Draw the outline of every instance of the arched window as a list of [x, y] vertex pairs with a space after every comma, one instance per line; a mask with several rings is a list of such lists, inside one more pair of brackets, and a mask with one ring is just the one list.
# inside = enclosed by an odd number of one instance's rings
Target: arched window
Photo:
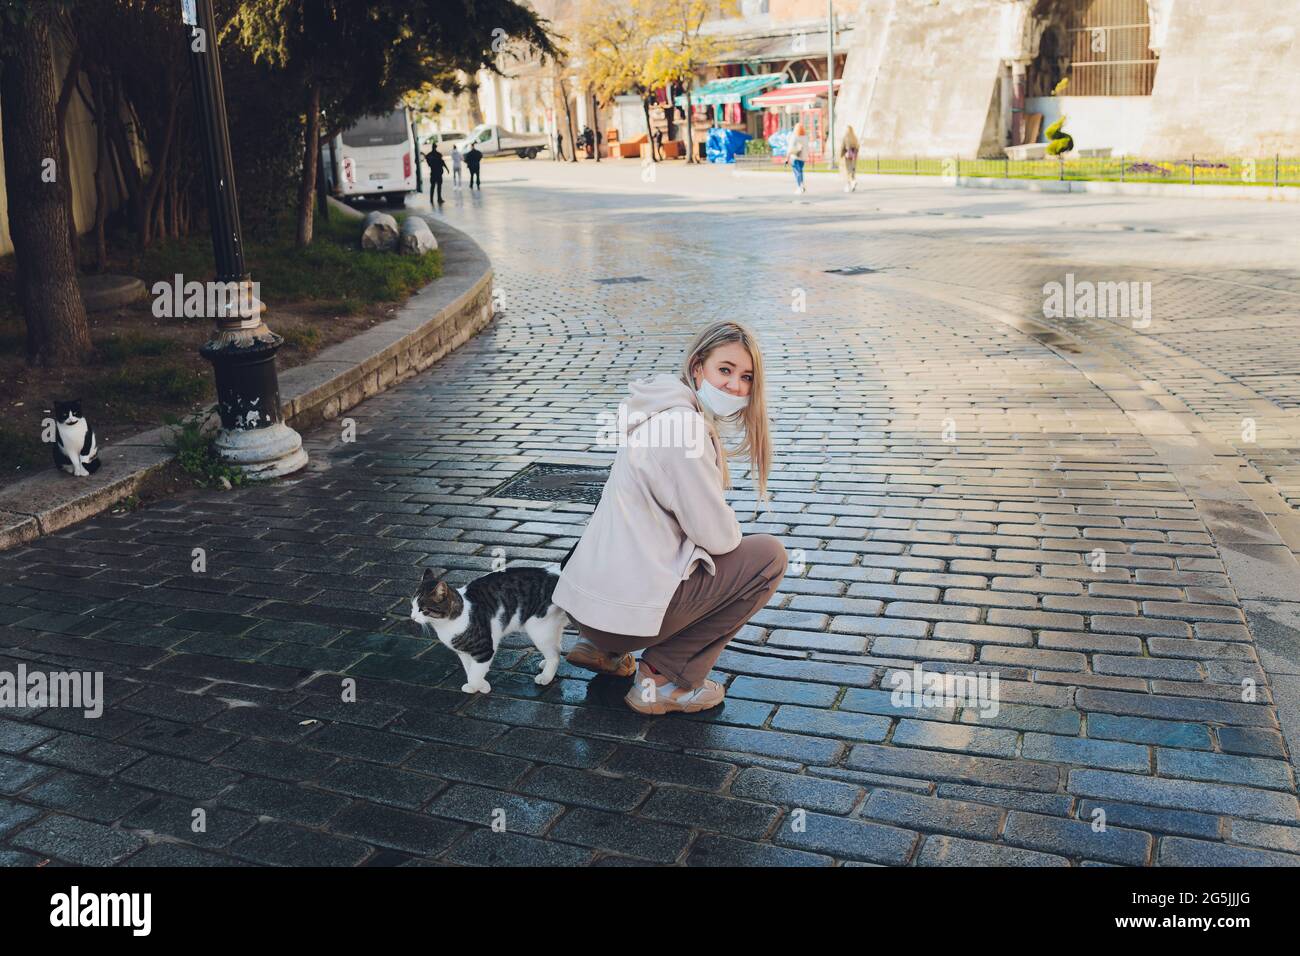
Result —
[[817, 80], [821, 78], [821, 73], [815, 62], [808, 59], [802, 59], [790, 62], [782, 71], [787, 82], [804, 82]]

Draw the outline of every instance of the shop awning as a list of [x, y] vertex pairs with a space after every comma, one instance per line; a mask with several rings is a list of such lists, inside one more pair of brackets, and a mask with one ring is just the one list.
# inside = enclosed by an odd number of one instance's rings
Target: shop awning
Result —
[[[779, 84], [782, 79], [782, 74], [778, 73], [736, 76], [717, 79], [709, 82], [692, 91], [690, 99], [693, 106], [709, 106], [739, 103], [746, 109], [750, 108], [750, 98]], [[683, 94], [675, 98], [676, 105], [685, 107], [687, 97]]]
[[[794, 83], [787, 83], [756, 96], [749, 101], [752, 109], [799, 109], [814, 106], [820, 100], [825, 100], [827, 93], [827, 82], [822, 80]], [[833, 82], [837, 95], [843, 80], [837, 77]]]

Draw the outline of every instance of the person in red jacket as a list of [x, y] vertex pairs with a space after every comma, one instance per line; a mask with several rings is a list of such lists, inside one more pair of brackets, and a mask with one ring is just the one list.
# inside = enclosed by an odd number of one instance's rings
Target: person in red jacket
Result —
[[[581, 637], [567, 658], [570, 663], [601, 673], [636, 677], [624, 701], [638, 713], [694, 712], [722, 704], [724, 687], [707, 676], [729, 641], [776, 591], [788, 565], [783, 543], [771, 534], [744, 535], [723, 491], [730, 486], [728, 457], [746, 457], [756, 484], [756, 503], [765, 500], [771, 453], [761, 355], [755, 335], [738, 321], [719, 321], [700, 331], [688, 348], [680, 375], [663, 374], [632, 382], [616, 422], [607, 426], [611, 441], [619, 446], [599, 503], [581, 537], [564, 561], [552, 599], [573, 618]], [[721, 440], [720, 425], [742, 438], [730, 451]], [[638, 665], [629, 652], [645, 649]]]

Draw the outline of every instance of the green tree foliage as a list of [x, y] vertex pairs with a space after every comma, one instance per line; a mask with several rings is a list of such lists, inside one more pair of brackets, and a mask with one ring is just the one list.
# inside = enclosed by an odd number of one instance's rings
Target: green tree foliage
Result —
[[704, 24], [710, 19], [734, 15], [737, 5], [736, 0], [657, 0], [651, 8], [654, 16], [652, 31], [655, 37], [649, 59], [645, 63], [641, 77], [644, 87], [653, 88], [681, 84], [685, 90], [687, 146], [687, 162], [697, 162], [693, 140], [692, 110], [690, 97], [695, 78], [717, 55], [720, 44], [717, 38], [703, 31]]
[[301, 96], [303, 147], [298, 200], [298, 243], [305, 246], [312, 240], [313, 196], [320, 142], [366, 115], [392, 110], [404, 95], [428, 85], [454, 88], [456, 69], [472, 73], [485, 66], [493, 67], [504, 41], [520, 43], [552, 55], [556, 52], [545, 24], [529, 7], [511, 0], [303, 0], [244, 0], [235, 10], [223, 33], [236, 37], [255, 62], [269, 62]]

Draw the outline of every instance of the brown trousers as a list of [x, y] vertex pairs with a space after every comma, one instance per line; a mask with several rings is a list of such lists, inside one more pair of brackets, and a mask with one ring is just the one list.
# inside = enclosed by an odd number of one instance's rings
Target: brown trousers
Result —
[[588, 627], [576, 621], [579, 633], [605, 652], [621, 654], [646, 648], [642, 658], [679, 687], [696, 688], [702, 683], [730, 640], [758, 610], [764, 607], [781, 582], [787, 567], [787, 556], [782, 542], [768, 533], [744, 536], [739, 546], [730, 552], [713, 556], [717, 573], [711, 576], [705, 566], [699, 564], [689, 578], [682, 581], [669, 604], [658, 635], [620, 635]]

